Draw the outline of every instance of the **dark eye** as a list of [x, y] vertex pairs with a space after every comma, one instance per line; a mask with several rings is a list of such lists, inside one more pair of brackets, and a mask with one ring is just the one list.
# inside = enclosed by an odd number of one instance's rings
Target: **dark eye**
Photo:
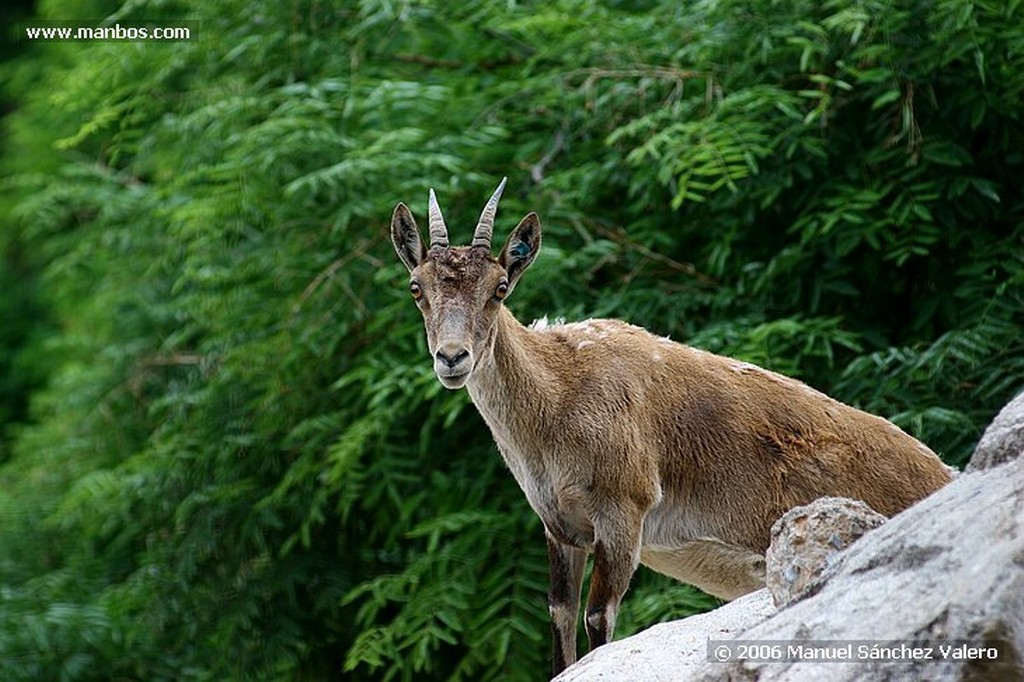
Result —
[[414, 300], [419, 301], [422, 297], [422, 290], [419, 284], [415, 281], [410, 283], [409, 290]]
[[508, 291], [508, 283], [503, 280], [497, 286], [495, 292], [495, 297], [499, 299], [503, 299], [506, 295]]

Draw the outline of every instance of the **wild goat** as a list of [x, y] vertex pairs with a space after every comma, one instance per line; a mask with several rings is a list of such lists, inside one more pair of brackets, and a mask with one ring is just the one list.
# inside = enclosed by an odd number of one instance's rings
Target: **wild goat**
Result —
[[524, 328], [502, 304], [541, 249], [541, 226], [537, 214], [528, 213], [512, 232], [497, 259], [491, 255], [492, 230], [504, 179], [483, 209], [470, 247], [449, 247], [447, 229], [433, 190], [429, 194], [429, 246], [425, 246], [410, 210], [400, 202], [394, 210], [390, 232], [398, 256], [412, 274], [409, 289], [423, 317], [435, 374], [447, 389], [467, 388], [508, 466], [545, 528], [550, 564], [549, 602], [556, 674], [576, 660], [576, 637], [582, 577], [588, 553], [595, 556], [585, 622], [591, 650], [612, 638], [619, 603], [639, 563], [729, 600], [763, 586], [764, 556], [772, 523], [789, 509], [827, 495], [861, 499], [881, 513], [892, 516], [950, 481], [948, 470], [931, 450], [886, 420], [842, 404], [796, 380], [751, 365], [682, 345], [614, 319], [549, 325], [545, 319]]

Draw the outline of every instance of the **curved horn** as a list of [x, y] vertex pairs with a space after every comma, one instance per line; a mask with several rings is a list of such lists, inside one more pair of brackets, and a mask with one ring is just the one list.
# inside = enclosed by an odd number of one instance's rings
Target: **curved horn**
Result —
[[430, 187], [428, 206], [430, 247], [439, 247], [446, 248], [449, 246], [447, 229], [433, 189]]
[[475, 230], [474, 237], [471, 246], [482, 246], [490, 249], [496, 212], [499, 201], [506, 184], [507, 177], [504, 177], [482, 211], [478, 224]]

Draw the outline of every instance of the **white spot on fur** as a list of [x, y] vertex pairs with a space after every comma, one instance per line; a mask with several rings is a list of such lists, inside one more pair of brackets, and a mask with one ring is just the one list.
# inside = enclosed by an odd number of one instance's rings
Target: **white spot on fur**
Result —
[[660, 362], [664, 359], [663, 358], [660, 353], [655, 352], [654, 354], [653, 352], [652, 359], [656, 362]]
[[736, 372], [741, 373], [756, 372], [760, 370], [760, 368], [752, 364], [745, 362], [735, 361], [730, 364], [730, 369]]
[[584, 341], [580, 341], [577, 346], [577, 349], [582, 349], [588, 346], [593, 345], [594, 345], [594, 341], [585, 340]]
[[591, 319], [587, 320], [571, 323], [566, 326], [575, 330], [581, 331], [588, 334], [595, 332], [599, 327], [598, 323]]
[[589, 319], [580, 323], [582, 330], [589, 334], [594, 334], [599, 339], [605, 339], [611, 334], [607, 324], [602, 320]]

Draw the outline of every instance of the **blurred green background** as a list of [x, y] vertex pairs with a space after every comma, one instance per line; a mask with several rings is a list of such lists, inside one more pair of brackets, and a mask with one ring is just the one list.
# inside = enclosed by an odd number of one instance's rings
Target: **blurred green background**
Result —
[[[468, 241], [479, 209], [501, 176], [509, 175], [495, 242], [529, 209], [541, 213], [546, 246], [508, 304], [524, 322], [542, 316], [618, 316], [672, 338], [783, 371], [856, 406], [888, 417], [956, 464], [962, 464], [990, 418], [1024, 383], [1024, 11], [1016, 1], [747, 0], [361, 1], [44, 0], [5, 5], [0, 65], [0, 678], [7, 680], [537, 680], [549, 671], [544, 535], [464, 392], [444, 392], [432, 374], [421, 327], [386, 232], [391, 209], [401, 199], [423, 219], [428, 186], [436, 187], [456, 244]], [[194, 20], [189, 41], [29, 42], [24, 21], [94, 19], [114, 22]], [[617, 635], [708, 608], [714, 600], [641, 569], [625, 601]]]

